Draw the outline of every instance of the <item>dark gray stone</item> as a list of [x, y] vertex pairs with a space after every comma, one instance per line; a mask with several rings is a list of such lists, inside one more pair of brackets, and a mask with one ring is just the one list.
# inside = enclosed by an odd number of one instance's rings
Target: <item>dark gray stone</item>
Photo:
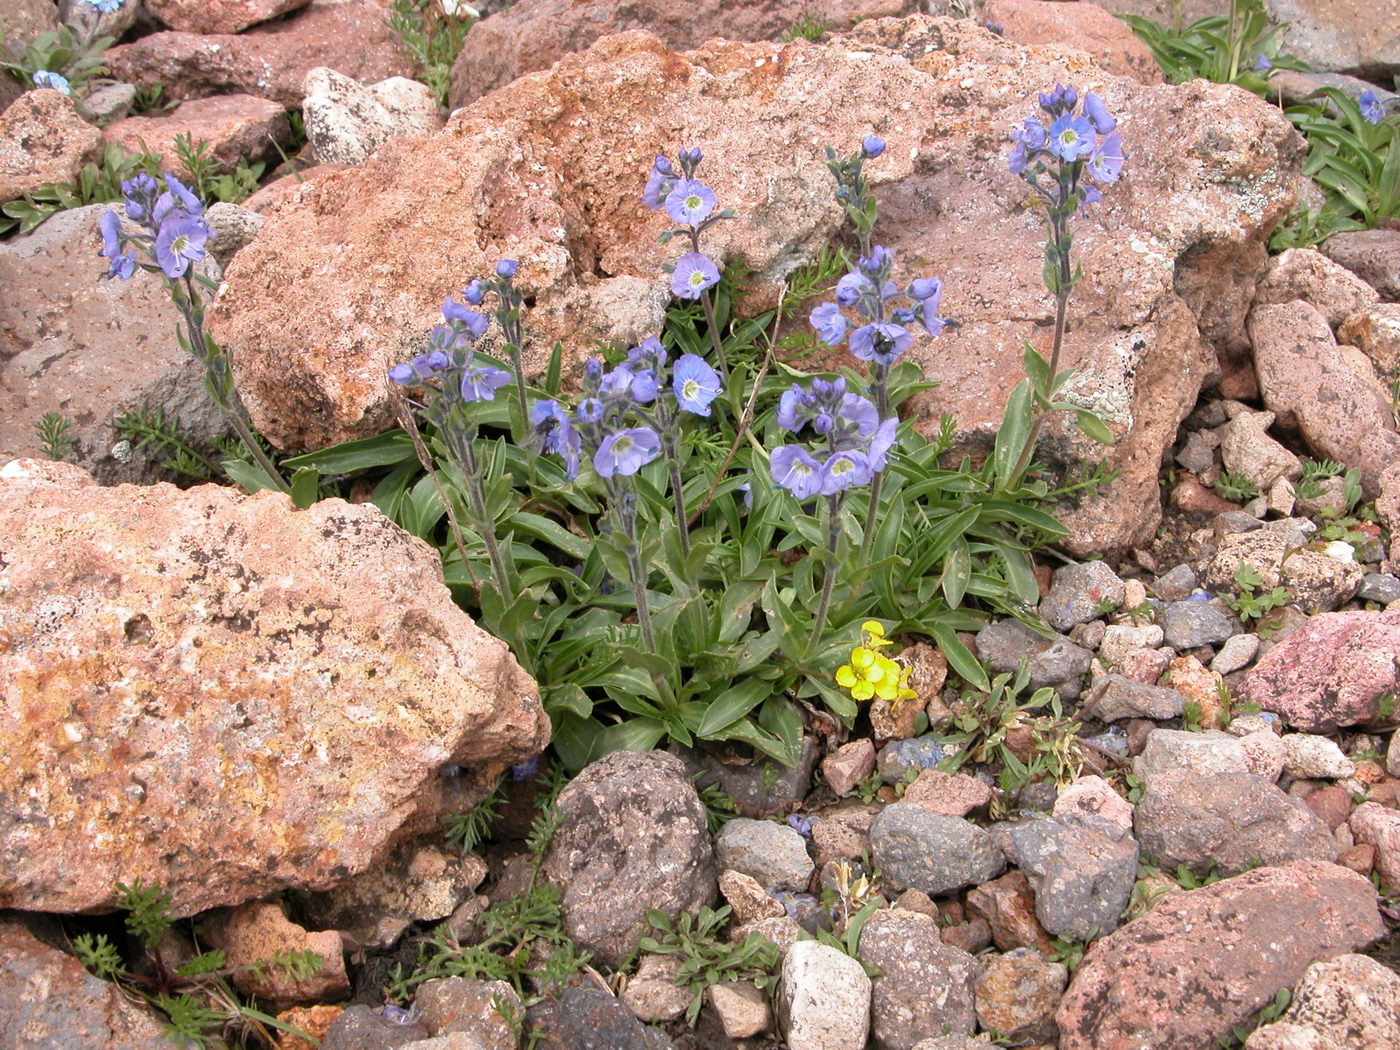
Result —
[[1299, 860], [1334, 861], [1339, 850], [1325, 823], [1300, 799], [1288, 796], [1272, 782], [1256, 774], [1240, 772], [1217, 772], [1207, 777], [1193, 771], [1163, 771], [1151, 778], [1135, 811], [1134, 825], [1143, 855], [1170, 869], [1182, 864], [1201, 876], [1214, 866], [1221, 874], [1235, 874], [1257, 865], [1279, 865]]
[[883, 872], [887, 882], [898, 889], [913, 888], [933, 896], [984, 882], [996, 877], [1005, 869], [1005, 859], [982, 828], [962, 818], [936, 815], [915, 803], [898, 802], [886, 806], [871, 825], [870, 838], [873, 863]]
[[877, 911], [862, 929], [858, 952], [860, 961], [880, 971], [873, 981], [871, 1004], [871, 1032], [877, 1050], [909, 1050], [921, 1040], [949, 1033], [971, 1034], [976, 1028], [975, 984], [980, 968], [975, 957], [960, 949], [942, 944], [935, 918], [908, 910]]
[[341, 1013], [329, 1027], [321, 1039], [321, 1050], [390, 1050], [428, 1037], [428, 1031], [414, 1024], [399, 1024], [385, 1018], [367, 1005], [354, 1004]]
[[1240, 631], [1237, 622], [1209, 601], [1187, 600], [1167, 603], [1162, 611], [1160, 622], [1164, 632], [1164, 643], [1180, 652], [1221, 643]]
[[1064, 632], [1078, 624], [1085, 623], [1103, 614], [1099, 603], [1111, 604], [1111, 611], [1116, 611], [1123, 601], [1124, 585], [1121, 579], [1101, 560], [1063, 566], [1054, 573], [1052, 585], [1039, 607], [1040, 615], [1057, 631]]
[[977, 634], [976, 643], [978, 655], [995, 673], [1016, 672], [1023, 658], [1028, 662], [1031, 690], [1047, 686], [1055, 687], [1067, 699], [1076, 698], [1080, 693], [1082, 676], [1088, 672], [1093, 656], [1091, 652], [1058, 635], [1046, 639], [1018, 620], [1006, 619], [988, 625]]
[[546, 854], [541, 874], [561, 888], [564, 927], [576, 944], [608, 965], [616, 965], [633, 951], [644, 928], [646, 911], [655, 907], [672, 916], [713, 903], [717, 896], [716, 871], [704, 806], [679, 758], [654, 750], [646, 753], [616, 752], [586, 767], [560, 794], [555, 807], [562, 821]]
[[1052, 818], [1039, 818], [1011, 824], [995, 824], [990, 830], [991, 837], [1013, 863], [1026, 874], [1035, 893], [1037, 918], [1049, 934], [1082, 941], [1116, 930], [1137, 878], [1138, 846], [1131, 836], [1105, 819], [1097, 829], [1081, 823], [1067, 824]]
[[540, 1037], [535, 1050], [672, 1050], [673, 1044], [660, 1029], [642, 1025], [625, 1005], [612, 995], [598, 988], [568, 988], [560, 998], [539, 1003], [528, 1009], [528, 1023]]
[[1174, 689], [1139, 682], [1118, 674], [1108, 674], [1098, 678], [1088, 692], [1081, 707], [1081, 714], [1107, 723], [1130, 718], [1145, 718], [1159, 721], [1179, 717], [1184, 713], [1185, 698]]
[[1163, 601], [1177, 601], [1186, 599], [1197, 587], [1197, 576], [1195, 571], [1189, 564], [1179, 564], [1156, 579], [1151, 588], [1152, 592]]
[[1400, 600], [1400, 580], [1393, 575], [1377, 573], [1368, 573], [1363, 578], [1356, 595], [1358, 599], [1386, 604]]
[[767, 758], [740, 765], [726, 764], [709, 755], [675, 744], [668, 750], [684, 762], [689, 773], [701, 787], [716, 783], [735, 800], [742, 816], [761, 818], [775, 813], [785, 814], [799, 807], [811, 789], [813, 771], [821, 752], [815, 738], [804, 737], [798, 762], [792, 769]]

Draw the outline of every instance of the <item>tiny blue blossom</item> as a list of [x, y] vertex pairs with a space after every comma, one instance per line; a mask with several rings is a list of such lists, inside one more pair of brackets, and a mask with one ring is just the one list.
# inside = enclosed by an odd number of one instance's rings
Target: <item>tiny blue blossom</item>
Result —
[[1373, 125], [1378, 125], [1384, 117], [1384, 107], [1373, 90], [1369, 89], [1363, 91], [1358, 100], [1362, 118]]
[[1056, 119], [1049, 130], [1049, 141], [1050, 149], [1065, 161], [1073, 162], [1090, 154], [1095, 146], [1095, 137], [1093, 129], [1089, 121], [1082, 117], [1074, 117], [1069, 113], [1065, 113]]
[[473, 366], [464, 372], [460, 385], [461, 398], [465, 401], [494, 400], [495, 390], [512, 382], [512, 378], [509, 372], [489, 366]]
[[514, 277], [518, 270], [518, 261], [510, 258], [500, 260], [496, 265], [495, 271], [499, 277], [510, 279]]
[[839, 279], [834, 294], [837, 303], [842, 306], [853, 307], [857, 304], [862, 296], [874, 294], [875, 284], [861, 272], [851, 272]]
[[593, 459], [594, 468], [600, 477], [609, 478], [615, 475], [633, 475], [643, 466], [656, 458], [660, 453], [660, 442], [656, 433], [650, 427], [624, 429], [603, 439]]
[[462, 295], [464, 300], [469, 304], [474, 306], [481, 304], [484, 298], [486, 290], [486, 285], [479, 279], [473, 279], [463, 290]]
[[862, 154], [865, 159], [874, 159], [880, 156], [886, 150], [886, 142], [881, 138], [873, 134], [869, 134], [864, 137], [862, 141]]
[[1089, 92], [1084, 96], [1083, 105], [1084, 114], [1093, 126], [1094, 131], [1101, 135], [1107, 135], [1113, 132], [1116, 127], [1117, 121], [1108, 111], [1100, 98], [1094, 92]]
[[855, 450], [844, 450], [831, 455], [822, 468], [822, 494], [831, 495], [848, 488], [867, 484], [872, 480], [873, 471], [865, 453]]
[[684, 179], [675, 183], [664, 202], [667, 215], [675, 222], [693, 227], [698, 227], [713, 212], [717, 199], [712, 189], [700, 181], [692, 179]]
[[835, 346], [841, 342], [847, 331], [847, 322], [837, 303], [822, 303], [812, 310], [809, 316], [810, 323], [815, 328], [820, 339], [828, 345]]
[[705, 290], [718, 283], [720, 276], [718, 269], [712, 260], [702, 253], [692, 252], [683, 255], [677, 260], [671, 284], [672, 293], [679, 298], [698, 299]]
[[890, 323], [880, 323], [859, 327], [850, 334], [849, 346], [853, 355], [859, 359], [887, 365], [898, 359], [912, 345], [912, 335], [903, 326]]
[[37, 70], [32, 77], [32, 81], [36, 88], [55, 90], [65, 95], [71, 95], [71, 87], [67, 78], [58, 73], [45, 70]]
[[1102, 141], [1089, 159], [1089, 171], [1093, 178], [1100, 182], [1109, 183], [1117, 181], [1121, 173], [1124, 161], [1121, 135], [1115, 132]]
[[155, 244], [156, 260], [165, 275], [173, 279], [183, 276], [191, 263], [203, 259], [205, 255], [204, 245], [211, 232], [209, 227], [202, 219], [180, 212], [171, 215], [160, 225]]
[[82, 0], [82, 2], [96, 9], [99, 13], [106, 14], [110, 14], [115, 12], [123, 6], [124, 0]]
[[1253, 69], [1258, 72], [1269, 72], [1273, 67], [1273, 63], [1265, 54], [1261, 53], [1255, 56], [1253, 64]]
[[721, 391], [721, 384], [717, 372], [699, 356], [692, 354], [685, 354], [678, 359], [673, 370], [673, 386], [678, 406], [683, 410], [697, 415], [710, 416], [710, 406]]
[[782, 445], [774, 450], [770, 458], [770, 467], [774, 483], [791, 492], [800, 502], [809, 499], [821, 492], [824, 479], [822, 466], [804, 449], [797, 445]]

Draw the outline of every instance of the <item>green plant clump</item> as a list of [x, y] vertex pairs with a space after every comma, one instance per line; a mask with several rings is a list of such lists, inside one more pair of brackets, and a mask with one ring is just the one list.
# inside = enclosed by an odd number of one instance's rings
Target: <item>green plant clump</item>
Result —
[[90, 162], [81, 169], [75, 182], [47, 184], [22, 198], [8, 202], [0, 208], [0, 235], [16, 229], [21, 234], [28, 233], [58, 211], [81, 207], [89, 204], [117, 200], [122, 197], [121, 183], [140, 173], [157, 174], [160, 157], [145, 152], [127, 153], [118, 143], [108, 142], [98, 162]]
[[451, 84], [451, 73], [467, 34], [476, 19], [460, 11], [449, 15], [438, 0], [394, 0], [385, 23], [399, 38], [419, 69], [423, 81], [429, 88], [440, 105], [446, 105]]

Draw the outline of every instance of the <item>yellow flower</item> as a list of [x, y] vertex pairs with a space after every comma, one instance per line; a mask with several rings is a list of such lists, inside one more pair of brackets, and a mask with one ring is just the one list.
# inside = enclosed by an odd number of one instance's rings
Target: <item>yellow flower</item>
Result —
[[884, 635], [884, 628], [879, 622], [871, 620], [861, 624], [865, 644], [852, 648], [850, 662], [838, 668], [835, 677], [837, 684], [848, 691], [854, 700], [863, 701], [878, 697], [897, 707], [902, 702], [916, 698], [917, 694], [909, 685], [910, 669], [883, 655], [878, 649], [894, 644]]

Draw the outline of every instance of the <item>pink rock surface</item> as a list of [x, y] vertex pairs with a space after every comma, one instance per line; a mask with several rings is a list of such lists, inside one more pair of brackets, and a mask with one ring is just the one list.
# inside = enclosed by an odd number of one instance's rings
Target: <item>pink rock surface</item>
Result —
[[1311, 451], [1320, 459], [1333, 459], [1360, 470], [1362, 485], [1373, 498], [1378, 492], [1380, 474], [1400, 459], [1400, 435], [1382, 391], [1367, 377], [1356, 374], [1338, 349], [1325, 317], [1309, 304], [1295, 301], [1282, 304], [1259, 305], [1250, 312], [1248, 326], [1260, 388], [1266, 407], [1277, 414], [1280, 426], [1298, 428]]
[[216, 172], [232, 172], [241, 160], [255, 161], [273, 153], [276, 145], [290, 143], [291, 131], [286, 112], [280, 104], [251, 95], [239, 94], [186, 101], [169, 113], [153, 116], [138, 115], [125, 118], [106, 127], [103, 132], [104, 143], [116, 142], [130, 152], [143, 149], [161, 156], [161, 170], [184, 177], [185, 167], [175, 148], [175, 140], [182, 135], [188, 135], [192, 143], [207, 142]]
[[132, 407], [158, 404], [192, 437], [202, 442], [224, 433], [226, 427], [204, 390], [201, 370], [175, 341], [179, 315], [159, 280], [143, 273], [126, 282], [102, 280], [107, 267], [97, 255], [101, 242], [97, 220], [107, 206], [98, 204], [57, 213], [30, 233], [0, 243], [0, 288], [27, 289], [23, 295], [0, 295], [0, 464], [21, 456], [42, 458], [44, 454], [35, 426], [46, 412], [59, 412], [71, 421], [69, 460], [91, 471], [104, 483], [137, 480], [159, 471], [161, 451], [137, 451], [125, 462], [110, 455], [117, 438], [112, 427], [114, 414]]
[[930, 769], [921, 770], [915, 781], [906, 790], [902, 800], [915, 803], [938, 815], [963, 817], [975, 810], [990, 803], [993, 793], [990, 786], [975, 778], [962, 774], [949, 774]]
[[279, 901], [252, 901], [204, 919], [207, 937], [212, 945], [223, 950], [230, 967], [245, 968], [285, 953], [312, 952], [321, 958], [320, 969], [309, 977], [298, 979], [276, 969], [243, 969], [232, 977], [239, 991], [281, 1004], [345, 998], [350, 990], [341, 935], [335, 929], [311, 933], [288, 919]]
[[204, 34], [234, 33], [305, 6], [310, 0], [143, 0], [144, 9], [172, 30]]
[[674, 50], [692, 49], [714, 38], [741, 41], [776, 40], [804, 15], [825, 23], [832, 32], [847, 29], [858, 19], [905, 15], [923, 9], [920, 0], [820, 0], [797, 5], [781, 0], [521, 0], [471, 26], [454, 67], [448, 105], [457, 109], [529, 72], [547, 69], [566, 54], [585, 50], [604, 36], [631, 30], [649, 31]]
[[1382, 697], [1400, 695], [1400, 666], [1394, 656], [1400, 649], [1400, 612], [1349, 611], [1316, 615], [1268, 651], [1246, 675], [1236, 691], [1236, 698], [1282, 715], [1292, 727], [1309, 732], [1330, 732], [1340, 726], [1364, 724], [1387, 718], [1380, 712]]
[[1311, 963], [1367, 946], [1385, 933], [1371, 883], [1355, 873], [1326, 862], [1308, 861], [1272, 868], [1262, 868], [1163, 900], [1145, 915], [1093, 944], [1076, 971], [1057, 1012], [1061, 1050], [1203, 1050], [1229, 1034], [1233, 1025], [1248, 1023], [1280, 987], [1292, 987]]
[[1392, 887], [1400, 886], [1400, 811], [1384, 807], [1374, 802], [1365, 802], [1351, 813], [1348, 822], [1357, 843], [1372, 846], [1375, 850], [1374, 863], [1384, 885]]
[[[680, 56], [643, 33], [617, 35], [477, 101], [432, 138], [385, 146], [365, 168], [301, 182], [231, 267], [213, 326], [238, 362], [246, 399], [262, 432], [279, 445], [312, 447], [374, 432], [391, 420], [383, 370], [419, 345], [445, 295], [507, 255], [522, 260], [520, 280], [538, 299], [527, 372], [542, 368], [544, 349], [561, 337], [573, 365], [600, 339], [629, 345], [656, 331], [669, 295], [661, 265], [677, 253], [655, 241], [668, 220], [641, 207], [638, 196], [653, 153], [699, 142], [711, 159], [702, 173], [741, 217], [707, 233], [706, 248], [722, 261], [743, 256], [756, 273], [749, 309], [772, 305], [782, 279], [830, 238], [841, 222], [820, 148], [829, 141], [848, 149], [872, 129], [894, 145], [866, 170], [882, 197], [879, 238], [899, 253], [901, 274], [943, 273], [945, 309], [963, 325], [911, 353], [943, 384], [913, 410], [921, 419], [954, 410], [966, 449], [987, 449], [1019, 371], [1023, 338], [1048, 348], [1050, 303], [1041, 284], [1041, 218], [1005, 165], [1005, 133], [1034, 108], [1036, 93], [1060, 79], [1100, 90], [1127, 132], [1131, 157], [1125, 178], [1081, 224], [1075, 241], [1085, 265], [1064, 363], [1081, 369], [1069, 396], [1106, 416], [1120, 439], [1107, 458], [1124, 472], [1105, 495], [1073, 514], [1073, 544], [1100, 551], [1150, 535], [1157, 522], [1157, 463], [1215, 361], [1210, 346], [1243, 343], [1243, 319], [1269, 226], [1292, 200], [1301, 141], [1275, 110], [1237, 89], [1204, 84], [1147, 87], [1096, 72], [1082, 52], [1018, 48], [966, 22], [917, 17], [867, 22], [823, 45], [714, 42]], [[1098, 462], [1106, 453], [1061, 421], [1048, 428], [1043, 454], [1055, 464]], [[686, 113], [685, 138], [678, 140], [673, 113]]]
[[384, 23], [389, 8], [386, 0], [317, 0], [280, 21], [235, 34], [158, 32], [107, 51], [103, 58], [115, 77], [140, 85], [162, 84], [165, 99], [187, 99], [234, 93], [255, 94], [292, 109], [301, 105], [305, 75], [316, 66], [329, 66], [338, 72], [363, 81], [376, 81], [393, 76], [413, 76], [415, 67], [396, 36]]
[[1043, 0], [987, 0], [986, 20], [1001, 26], [1006, 37], [1014, 42], [1027, 45], [1052, 44], [1079, 49], [1090, 53], [1100, 67], [1113, 74], [1132, 78], [1146, 84], [1159, 84], [1163, 80], [1161, 72], [1149, 49], [1135, 36], [1127, 25], [1096, 4], [1085, 2], [1047, 2]]
[[[435, 552], [389, 523], [374, 507], [328, 500], [296, 513], [281, 494], [246, 495], [224, 487], [98, 487], [77, 467], [18, 459], [0, 471], [0, 579], [0, 735], [0, 907], [71, 912], [112, 907], [116, 881], [162, 885], [178, 917], [295, 888], [322, 889], [367, 867], [396, 841], [432, 825], [445, 807], [472, 803], [505, 766], [540, 750], [549, 730], [534, 684], [508, 653], [452, 604]], [[442, 776], [448, 765], [461, 765], [464, 776]]]
[[0, 205], [42, 188], [45, 183], [71, 182], [86, 162], [96, 158], [101, 142], [101, 132], [79, 116], [71, 98], [54, 90], [41, 89], [25, 92], [0, 114]]

